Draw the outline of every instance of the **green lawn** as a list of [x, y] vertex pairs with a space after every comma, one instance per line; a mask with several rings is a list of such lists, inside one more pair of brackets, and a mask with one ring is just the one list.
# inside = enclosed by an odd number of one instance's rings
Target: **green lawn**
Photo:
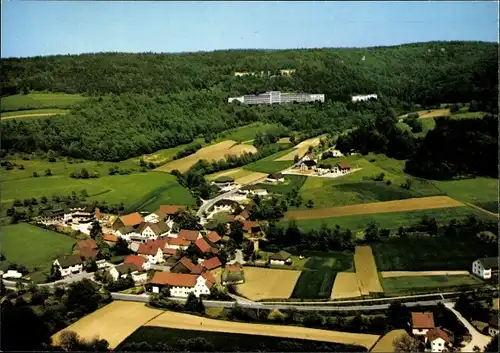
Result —
[[353, 272], [353, 254], [346, 252], [331, 252], [323, 254], [311, 256], [305, 265], [294, 288], [291, 298], [310, 299], [330, 298], [331, 292], [337, 272]]
[[251, 335], [201, 331], [182, 330], [151, 326], [142, 326], [123, 341], [116, 349], [118, 351], [131, 349], [132, 345], [143, 344], [139, 347], [135, 346], [141, 351], [150, 351], [157, 350], [164, 351], [164, 344], [168, 345], [170, 349], [180, 351], [189, 351], [193, 352], [200, 351], [243, 352], [312, 352], [316, 351], [327, 352], [353, 351], [362, 352], [367, 350], [363, 347], [307, 340], [283, 338], [268, 336]]
[[475, 204], [484, 203], [488, 203], [497, 204], [498, 198], [498, 179], [479, 177], [472, 179], [446, 181], [434, 181], [433, 183], [441, 190], [449, 196], [463, 202], [470, 202]]
[[457, 287], [471, 285], [480, 285], [484, 282], [470, 275], [458, 275], [446, 276], [408, 276], [388, 278], [384, 278], [381, 282], [386, 294], [399, 294], [406, 293], [425, 292], [437, 289], [442, 290], [449, 290]]
[[[207, 145], [203, 138], [198, 138], [189, 144], [185, 144], [170, 148], [160, 150], [151, 154], [145, 155], [141, 157], [146, 161], [155, 163], [158, 167], [169, 162], [172, 161], [176, 154], [188, 146], [196, 143], [200, 143], [203, 146]], [[135, 158], [132, 160], [138, 161], [141, 159], [139, 158]]]
[[259, 132], [264, 133], [270, 130], [277, 129], [279, 125], [273, 124], [254, 123], [246, 126], [244, 126], [229, 130], [221, 134], [218, 140], [233, 140], [239, 142], [243, 142], [253, 140], [258, 131]]
[[294, 175], [285, 175], [285, 180], [283, 183], [273, 184], [266, 184], [262, 183], [257, 185], [257, 186], [267, 190], [270, 192], [275, 193], [286, 195], [287, 194], [296, 188], [300, 189], [306, 180], [308, 176]]
[[3, 112], [0, 115], [0, 117], [5, 119], [10, 118], [12, 119], [17, 117], [18, 116], [23, 115], [27, 115], [19, 118], [36, 118], [45, 117], [38, 114], [45, 114], [49, 115], [62, 114], [68, 113], [70, 111], [67, 109], [60, 109], [48, 108], [46, 109], [21, 110], [17, 111]]
[[26, 95], [20, 94], [3, 97], [1, 99], [1, 108], [2, 112], [8, 111], [25, 110], [45, 108], [67, 108], [76, 103], [81, 102], [88, 98], [76, 94], [56, 93], [30, 93]]
[[295, 163], [293, 161], [277, 161], [275, 160], [289, 153], [293, 149], [291, 148], [276, 153], [244, 166], [244, 170], [245, 169], [258, 172], [267, 173], [273, 173], [278, 172], [291, 166]]
[[24, 223], [19, 224], [4, 226], [0, 237], [1, 243], [1, 251], [7, 260], [2, 262], [2, 268], [9, 263], [23, 264], [31, 270], [35, 267], [46, 269], [50, 268], [51, 262], [55, 257], [62, 255], [71, 253], [75, 240], [71, 237]]
[[425, 237], [389, 238], [388, 240], [377, 243], [371, 245], [375, 258], [378, 271], [420, 271], [443, 270], [470, 270], [472, 262], [480, 257], [494, 256], [498, 256], [498, 248], [482, 242], [477, 237], [465, 238], [452, 238], [444, 236], [429, 236]]
[[[363, 229], [367, 226], [369, 222], [374, 221], [378, 223], [380, 227], [392, 229], [394, 230], [401, 226], [408, 226], [413, 223], [418, 222], [423, 216], [434, 217], [441, 223], [446, 223], [453, 219], [463, 219], [472, 214], [478, 218], [489, 220], [496, 220], [491, 216], [489, 216], [483, 212], [470, 207], [455, 207], [449, 208], [422, 210], [388, 213], [372, 214], [357, 215], [306, 220], [297, 220], [296, 223], [303, 230], [318, 229], [324, 224], [331, 227], [338, 225], [343, 228], [347, 228], [356, 231]], [[287, 224], [287, 221], [282, 221], [283, 226]]]

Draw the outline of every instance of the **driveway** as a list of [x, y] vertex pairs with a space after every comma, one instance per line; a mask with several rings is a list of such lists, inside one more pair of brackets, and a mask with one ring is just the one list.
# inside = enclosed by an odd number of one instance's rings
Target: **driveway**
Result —
[[459, 320], [467, 329], [471, 335], [472, 339], [466, 346], [460, 349], [460, 351], [465, 352], [473, 352], [474, 346], [478, 346], [484, 352], [484, 348], [493, 338], [487, 335], [484, 335], [477, 331], [473, 325], [471, 324], [456, 310], [454, 308], [455, 302], [449, 302], [444, 304], [450, 311], [454, 313]]

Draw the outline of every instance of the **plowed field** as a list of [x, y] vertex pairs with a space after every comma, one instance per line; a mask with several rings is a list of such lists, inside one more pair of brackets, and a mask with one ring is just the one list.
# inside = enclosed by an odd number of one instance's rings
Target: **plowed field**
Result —
[[372, 250], [370, 246], [357, 246], [355, 250], [354, 261], [358, 286], [362, 295], [368, 295], [371, 293], [384, 292], [379, 280], [376, 264], [373, 255]]
[[300, 210], [287, 212], [284, 218], [285, 220], [292, 219], [317, 219], [343, 216], [382, 213], [386, 213], [407, 211], [431, 209], [455, 207], [461, 207], [466, 205], [447, 196], [433, 196], [431, 197], [413, 198], [409, 199], [353, 205], [337, 207], [308, 210]]

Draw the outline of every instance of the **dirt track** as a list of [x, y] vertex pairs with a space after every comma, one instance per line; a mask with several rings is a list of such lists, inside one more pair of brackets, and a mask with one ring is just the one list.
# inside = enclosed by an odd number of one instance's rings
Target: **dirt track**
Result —
[[284, 218], [285, 220], [294, 219], [300, 220], [307, 219], [317, 219], [335, 217], [379, 213], [386, 213], [419, 210], [443, 208], [466, 206], [464, 204], [449, 197], [445, 196], [434, 196], [430, 197], [416, 198], [392, 201], [361, 204], [337, 207], [308, 210], [300, 210], [287, 212]]
[[403, 277], [416, 276], [442, 276], [463, 275], [467, 275], [471, 274], [467, 271], [462, 271], [459, 270], [455, 271], [386, 271], [380, 272], [383, 278]]
[[165, 327], [179, 329], [218, 332], [223, 332], [241, 334], [260, 335], [287, 338], [301, 339], [363, 346], [368, 349], [373, 346], [380, 336], [376, 335], [343, 332], [315, 329], [294, 326], [276, 325], [253, 324], [210, 319], [176, 312], [165, 312], [165, 313], [148, 322], [145, 326], [150, 326]]
[[375, 260], [373, 256], [372, 250], [370, 246], [357, 246], [355, 250], [354, 262], [358, 284], [359, 289], [362, 295], [368, 295], [371, 293], [379, 293], [384, 291], [380, 283], [377, 271]]

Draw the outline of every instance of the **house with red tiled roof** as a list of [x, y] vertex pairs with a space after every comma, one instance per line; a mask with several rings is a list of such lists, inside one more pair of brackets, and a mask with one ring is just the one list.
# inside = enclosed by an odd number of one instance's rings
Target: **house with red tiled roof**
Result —
[[237, 263], [235, 264], [226, 264], [221, 276], [221, 281], [222, 285], [229, 285], [240, 284], [244, 283], [244, 275], [242, 267]]
[[411, 319], [410, 326], [412, 330], [412, 334], [416, 336], [425, 337], [428, 331], [435, 328], [434, 320], [432, 312], [411, 312]]
[[198, 239], [202, 237], [200, 231], [196, 230], [181, 230], [178, 235], [178, 238], [187, 240], [191, 242], [195, 242]]
[[430, 343], [431, 351], [437, 353], [441, 352], [446, 349], [448, 351], [449, 351], [451, 340], [448, 334], [443, 330], [439, 328], [434, 328], [429, 330], [426, 334], [426, 340]]
[[167, 239], [166, 237], [166, 243], [165, 247], [169, 249], [177, 250], [178, 249], [187, 249], [187, 247], [192, 243], [189, 241], [184, 239], [168, 237]]
[[132, 264], [136, 265], [137, 269], [140, 270], [149, 270], [151, 266], [151, 264], [144, 257], [137, 255], [130, 255], [125, 258], [123, 263], [126, 264]]
[[137, 212], [121, 216], [116, 219], [112, 226], [113, 230], [117, 230], [126, 227], [134, 227], [134, 228], [141, 224], [144, 220], [141, 215]]
[[140, 245], [137, 250], [137, 254], [147, 259], [148, 262], [152, 264], [157, 264], [165, 262], [163, 255], [163, 251], [166, 246], [166, 240], [162, 239], [157, 239], [155, 240], [149, 240], [145, 243]]
[[109, 233], [107, 233], [103, 235], [103, 240], [107, 243], [111, 245], [117, 242], [118, 241], [118, 237], [116, 235]]
[[159, 209], [145, 217], [145, 221], [148, 222], [152, 223], [156, 223], [160, 221], [164, 221], [168, 223], [176, 212], [183, 209], [187, 207], [188, 206], [182, 205], [160, 205]]
[[218, 253], [218, 249], [216, 247], [212, 247], [204, 238], [199, 238], [195, 243], [196, 248], [203, 254], [214, 253], [214, 254]]
[[201, 295], [210, 295], [210, 289], [214, 283], [210, 280], [214, 278], [209, 275], [202, 275], [165, 272], [156, 272], [150, 282], [152, 293], [160, 293], [161, 289], [166, 287], [169, 288], [170, 294], [173, 297], [181, 297], [186, 298], [191, 293], [198, 297]]
[[216, 231], [210, 231], [206, 236], [207, 239], [210, 243], [215, 244], [221, 241], [222, 238], [219, 235]]
[[223, 265], [222, 264], [219, 258], [215, 256], [209, 259], [204, 260], [202, 264], [202, 265], [207, 271], [211, 271], [219, 268]]
[[173, 266], [171, 267], [170, 271], [174, 273], [176, 273], [197, 274], [197, 275], [201, 274], [204, 270], [203, 266], [198, 264], [194, 264], [189, 258], [185, 257], [183, 257]]
[[88, 260], [95, 260], [99, 254], [99, 250], [97, 246], [96, 241], [93, 239], [86, 239], [88, 240], [79, 241], [75, 246], [75, 250], [83, 259]]

